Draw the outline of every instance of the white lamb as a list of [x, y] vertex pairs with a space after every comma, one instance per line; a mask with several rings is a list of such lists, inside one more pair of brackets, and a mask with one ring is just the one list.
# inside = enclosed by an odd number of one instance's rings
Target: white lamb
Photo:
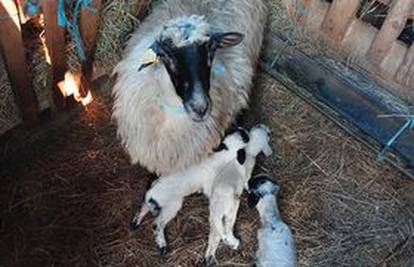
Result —
[[159, 212], [154, 224], [155, 236], [156, 242], [162, 255], [168, 252], [168, 248], [164, 230], [166, 225], [174, 218], [181, 207], [185, 196], [198, 192], [202, 192], [209, 196], [214, 178], [220, 173], [224, 166], [236, 158], [238, 150], [245, 147], [249, 139], [249, 135], [247, 131], [240, 129], [238, 131], [227, 136], [219, 147], [221, 150], [216, 152], [200, 163], [185, 170], [161, 177], [152, 184], [151, 189], [146, 192], [145, 201], [140, 212], [135, 215], [132, 221], [132, 227], [135, 228], [139, 226], [146, 214], [150, 211], [153, 213]]
[[289, 228], [282, 220], [279, 213], [276, 196], [279, 192], [280, 186], [267, 175], [259, 175], [249, 181], [249, 203], [251, 207], [256, 207], [259, 212], [262, 226], [258, 231], [257, 237], [258, 239], [258, 248], [254, 265], [258, 267], [297, 267], [297, 259], [294, 241], [291, 230]]
[[207, 266], [213, 264], [215, 257], [215, 253], [221, 240], [234, 249], [238, 249], [240, 242], [233, 234], [233, 230], [235, 223], [240, 202], [240, 196], [244, 189], [248, 190], [248, 182], [251, 176], [256, 160], [257, 155], [262, 152], [267, 156], [271, 155], [272, 151], [269, 142], [269, 128], [263, 125], [254, 126], [250, 131], [250, 140], [246, 147], [237, 151], [237, 160], [227, 165], [219, 175], [215, 178], [209, 199], [210, 221], [210, 231], [207, 249], [204, 260]]

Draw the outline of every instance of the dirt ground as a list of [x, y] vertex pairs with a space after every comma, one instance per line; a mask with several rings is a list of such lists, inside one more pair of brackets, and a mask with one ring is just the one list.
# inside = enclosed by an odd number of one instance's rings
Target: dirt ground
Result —
[[[173, 251], [166, 257], [159, 256], [153, 240], [151, 225], [152, 220], [148, 217], [139, 232], [130, 232], [129, 223], [133, 213], [139, 206], [151, 175], [138, 166], [131, 166], [116, 136], [114, 125], [111, 121], [111, 99], [108, 86], [104, 86], [94, 102], [83, 112], [77, 114], [64, 128], [51, 131], [47, 137], [12, 155], [1, 150], [0, 189], [0, 266], [192, 266], [196, 266], [206, 247], [208, 231], [208, 201], [202, 196], [193, 196], [188, 199], [176, 219], [168, 225], [167, 236]], [[414, 183], [385, 164], [376, 161], [376, 156], [266, 74], [260, 71], [252, 98], [251, 109], [242, 117], [243, 125], [248, 126], [261, 122], [268, 124], [273, 130], [272, 142], [276, 153], [269, 159], [260, 158], [255, 172], [270, 172], [283, 186], [279, 203], [283, 217], [293, 228], [301, 266], [414, 266]], [[243, 243], [243, 249], [237, 253], [221, 245], [217, 257], [220, 266], [250, 266], [256, 245], [255, 235], [260, 223], [256, 211], [248, 209], [244, 195], [235, 229]]]

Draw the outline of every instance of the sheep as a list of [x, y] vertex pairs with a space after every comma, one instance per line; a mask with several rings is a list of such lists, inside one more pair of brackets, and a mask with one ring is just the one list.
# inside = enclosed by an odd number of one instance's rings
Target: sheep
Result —
[[278, 183], [273, 180], [267, 175], [262, 174], [255, 177], [249, 181], [249, 206], [256, 207], [260, 215], [261, 225], [262, 225], [257, 234], [258, 244], [258, 249], [256, 253], [255, 266], [260, 267], [297, 267], [297, 259], [294, 241], [291, 230], [282, 220], [279, 213], [276, 196], [278, 194], [280, 187]]
[[134, 230], [141, 224], [143, 219], [148, 212], [159, 213], [154, 224], [155, 239], [161, 255], [167, 254], [168, 248], [164, 230], [166, 225], [174, 218], [181, 207], [185, 196], [198, 192], [209, 194], [214, 177], [216, 177], [223, 167], [235, 158], [239, 149], [245, 147], [250, 138], [248, 132], [243, 129], [239, 129], [238, 131], [227, 136], [219, 147], [218, 151], [197, 165], [192, 166], [185, 170], [161, 177], [153, 183], [151, 187], [145, 194], [145, 200], [140, 211], [136, 213], [131, 223]]
[[124, 57], [113, 70], [116, 80], [113, 90], [114, 101], [113, 117], [117, 125], [117, 134], [130, 157], [132, 165], [136, 163], [159, 175], [172, 173], [186, 168], [201, 161], [219, 144], [220, 140], [239, 112], [247, 106], [254, 73], [261, 47], [266, 16], [266, 8], [263, 0], [167, 0], [157, 4], [149, 15], [132, 35], [126, 47]]
[[237, 151], [237, 160], [232, 164], [228, 164], [219, 175], [214, 180], [211, 193], [209, 197], [210, 225], [210, 230], [207, 249], [204, 258], [205, 265], [210, 265], [214, 263], [216, 250], [221, 240], [233, 249], [238, 249], [240, 244], [240, 240], [234, 236], [233, 231], [240, 202], [240, 196], [244, 189], [248, 190], [248, 182], [251, 176], [256, 160], [257, 155], [262, 152], [267, 156], [272, 155], [272, 150], [269, 144], [269, 128], [264, 125], [257, 125], [250, 130], [250, 140], [246, 147], [242, 148]]

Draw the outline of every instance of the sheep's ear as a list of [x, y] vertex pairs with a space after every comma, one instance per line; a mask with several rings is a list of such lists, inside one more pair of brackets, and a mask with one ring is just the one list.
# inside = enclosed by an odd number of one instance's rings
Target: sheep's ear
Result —
[[212, 36], [212, 40], [217, 48], [226, 48], [235, 46], [242, 42], [244, 35], [240, 33], [236, 32], [228, 32], [226, 33], [217, 33]]
[[159, 62], [159, 58], [156, 52], [151, 48], [149, 48], [144, 54], [141, 60], [139, 69], [137, 70], [139, 71], [150, 66]]

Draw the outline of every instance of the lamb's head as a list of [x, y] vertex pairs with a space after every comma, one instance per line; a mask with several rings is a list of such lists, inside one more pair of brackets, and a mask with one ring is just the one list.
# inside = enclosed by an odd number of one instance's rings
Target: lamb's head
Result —
[[172, 20], [167, 23], [156, 40], [149, 49], [155, 54], [155, 60], [147, 62], [140, 67], [140, 70], [158, 61], [164, 65], [177, 94], [181, 100], [188, 116], [194, 121], [200, 122], [205, 120], [211, 112], [210, 87], [210, 75], [215, 54], [218, 49], [225, 49], [237, 45], [242, 41], [243, 37], [242, 33], [230, 32], [211, 32], [209, 25], [202, 16], [193, 15]]
[[246, 151], [248, 154], [255, 156], [262, 152], [265, 156], [269, 156], [272, 154], [272, 150], [269, 143], [270, 141], [270, 130], [266, 125], [260, 124], [255, 126], [251, 129], [249, 133], [250, 137], [250, 140], [247, 146]]
[[249, 192], [248, 199], [249, 207], [253, 208], [254, 207], [255, 207], [260, 200], [262, 198], [268, 195], [274, 195], [279, 193], [280, 187], [279, 183], [272, 179], [269, 175], [265, 174], [260, 174], [250, 179], [248, 184], [249, 186]]
[[244, 148], [248, 143], [250, 139], [248, 131], [241, 127], [238, 127], [237, 129], [230, 133], [225, 137], [220, 145], [215, 149], [214, 148], [214, 152], [219, 152], [224, 150], [226, 151], [230, 150], [235, 151], [239, 150], [240, 148]]

